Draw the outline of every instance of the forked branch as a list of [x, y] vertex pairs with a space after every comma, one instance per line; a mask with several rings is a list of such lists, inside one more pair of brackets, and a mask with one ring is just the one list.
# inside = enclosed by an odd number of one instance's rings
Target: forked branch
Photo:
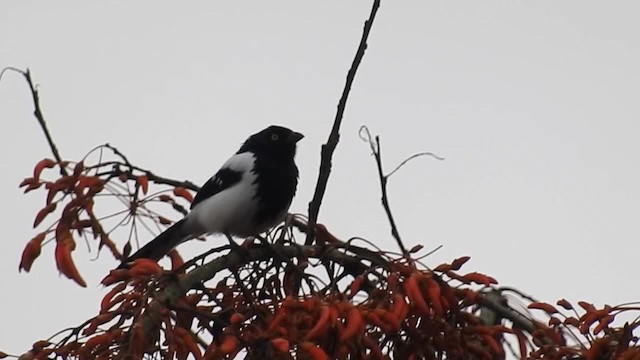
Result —
[[368, 143], [376, 162], [381, 190], [381, 201], [391, 227], [391, 233], [398, 245], [403, 255], [409, 255], [403, 243], [393, 216], [389, 203], [387, 191], [387, 186], [388, 178], [400, 169], [404, 165], [411, 160], [421, 156], [430, 156], [442, 161], [444, 159], [430, 152], [426, 152], [415, 154], [409, 157], [402, 162], [393, 170], [389, 174], [384, 174], [382, 163], [382, 157], [380, 147], [380, 141], [379, 136], [376, 136], [374, 141], [366, 125], [360, 128], [360, 136], [362, 140]]

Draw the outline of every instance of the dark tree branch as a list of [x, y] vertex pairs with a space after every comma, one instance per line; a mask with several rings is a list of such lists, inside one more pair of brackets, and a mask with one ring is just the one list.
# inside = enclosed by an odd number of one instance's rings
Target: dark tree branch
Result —
[[326, 144], [322, 145], [321, 152], [321, 162], [317, 181], [313, 198], [310, 202], [308, 207], [309, 225], [305, 244], [309, 245], [313, 243], [315, 234], [313, 233], [314, 225], [318, 218], [320, 208], [327, 185], [331, 170], [332, 162], [332, 157], [339, 141], [339, 132], [348, 97], [358, 68], [364, 55], [367, 45], [367, 40], [380, 4], [380, 0], [374, 0], [369, 19], [365, 22], [363, 32], [360, 43], [350, 69], [347, 75], [345, 86], [337, 107], [337, 111], [331, 131]]
[[[314, 245], [308, 246], [276, 244], [256, 245], [246, 250], [232, 250], [226, 255], [218, 257], [207, 263], [194, 269], [183, 277], [180, 281], [180, 290], [184, 292], [194, 288], [202, 282], [210, 280], [221, 270], [237, 268], [254, 261], [276, 260], [272, 253], [277, 252], [284, 263], [286, 258], [291, 259], [302, 256], [312, 258], [326, 258], [339, 265], [351, 270], [354, 276], [360, 275], [371, 267], [361, 262], [365, 260], [370, 261], [373, 266], [389, 269], [390, 262], [378, 255], [366, 249], [356, 247], [352, 245]], [[340, 249], [351, 252], [366, 252], [369, 256], [365, 259], [362, 255], [348, 255]]]
[[[368, 249], [342, 243], [343, 244], [319, 245], [301, 245], [279, 244], [257, 245], [245, 250], [231, 249], [228, 254], [216, 258], [203, 265], [197, 267], [170, 285], [149, 305], [149, 310], [143, 321], [145, 334], [152, 335], [157, 327], [159, 315], [155, 313], [164, 307], [171, 307], [190, 290], [202, 288], [202, 283], [212, 279], [221, 271], [240, 268], [250, 263], [271, 260], [282, 262], [302, 256], [311, 258], [324, 259], [343, 267], [347, 273], [355, 277], [377, 268], [389, 271], [393, 269], [392, 262], [379, 254]], [[499, 318], [511, 321], [515, 326], [530, 334], [537, 330], [538, 326], [536, 322], [522, 315], [513, 309], [499, 297], [483, 296], [478, 296], [478, 304], [495, 312]], [[543, 338], [546, 344], [550, 339]], [[273, 256], [275, 251], [280, 256]], [[363, 262], [368, 261], [371, 265]]]
[[39, 99], [39, 95], [37, 87], [33, 84], [29, 68], [25, 71], [14, 67], [5, 67], [0, 74], [0, 79], [4, 72], [8, 70], [17, 72], [24, 76], [30, 89], [34, 106], [34, 115], [38, 121], [43, 131], [53, 155], [59, 165], [61, 175], [67, 176], [67, 172], [65, 167], [61, 165], [62, 161], [59, 151], [50, 133], [41, 110]]
[[[116, 166], [123, 165], [129, 167], [130, 170], [134, 170], [138, 171], [142, 173], [151, 181], [157, 184], [167, 185], [177, 187], [183, 187], [190, 190], [197, 192], [200, 190], [200, 187], [192, 182], [187, 180], [183, 181], [179, 181], [174, 179], [161, 176], [156, 174], [149, 170], [133, 165], [128, 165], [124, 163], [120, 162], [113, 162], [113, 165]], [[132, 171], [124, 171], [118, 168], [116, 168], [108, 173], [116, 177], [120, 175], [125, 175], [128, 180], [136, 180], [137, 176], [132, 173]], [[104, 162], [101, 166], [109, 163]]]
[[[191, 289], [198, 289], [202, 283], [212, 279], [221, 271], [239, 268], [254, 261], [260, 262], [270, 260], [284, 262], [290, 259], [301, 257], [325, 259], [342, 266], [345, 270], [350, 272], [354, 277], [360, 275], [374, 267], [379, 267], [389, 270], [391, 263], [379, 255], [366, 249], [344, 244], [318, 245], [303, 246], [299, 245], [270, 244], [266, 245], [257, 245], [245, 250], [231, 249], [228, 254], [218, 257], [203, 265], [197, 267], [167, 287], [150, 305], [143, 323], [145, 334], [152, 336], [158, 325], [159, 309], [172, 306]], [[345, 252], [360, 253], [368, 253], [366, 258], [360, 255], [351, 255]], [[367, 260], [371, 262], [371, 266], [362, 262]], [[274, 256], [275, 252], [279, 256]]]

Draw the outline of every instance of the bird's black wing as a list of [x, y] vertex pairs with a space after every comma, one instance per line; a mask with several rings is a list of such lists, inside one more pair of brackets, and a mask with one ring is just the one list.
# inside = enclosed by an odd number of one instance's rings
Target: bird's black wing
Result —
[[206, 199], [219, 193], [224, 190], [229, 188], [238, 183], [242, 177], [242, 173], [227, 167], [222, 167], [214, 176], [209, 179], [197, 193], [191, 205], [191, 210], [193, 208]]
[[[118, 268], [126, 268], [133, 261], [140, 258], [147, 258], [157, 261], [179, 244], [194, 235], [187, 227], [184, 218], [160, 234], [153, 240], [141, 248], [122, 263]], [[225, 190], [238, 183], [242, 177], [242, 173], [227, 167], [222, 167], [211, 179], [210, 178], [196, 195], [191, 205], [191, 210], [201, 202], [212, 196]]]

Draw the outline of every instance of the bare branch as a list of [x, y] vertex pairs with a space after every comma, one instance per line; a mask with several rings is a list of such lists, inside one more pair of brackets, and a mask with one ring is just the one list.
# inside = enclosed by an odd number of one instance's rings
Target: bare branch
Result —
[[332, 163], [331, 159], [339, 141], [339, 132], [348, 97], [358, 68], [364, 55], [367, 45], [367, 40], [380, 4], [380, 0], [374, 0], [369, 19], [365, 22], [363, 32], [360, 43], [350, 69], [347, 75], [345, 86], [337, 107], [337, 111], [331, 131], [326, 144], [322, 145], [321, 152], [321, 162], [317, 181], [313, 198], [310, 202], [308, 207], [309, 219], [309, 225], [305, 244], [309, 245], [313, 243], [314, 237], [313, 229], [318, 217], [321, 204], [327, 185], [331, 170]]
[[387, 192], [387, 187], [388, 175], [384, 175], [380, 147], [380, 141], [378, 136], [375, 137], [375, 143], [372, 138], [367, 126], [362, 126], [360, 129], [360, 136], [364, 141], [368, 142], [373, 153], [376, 162], [381, 188], [381, 201], [391, 227], [391, 233], [398, 245], [403, 255], [409, 255], [402, 241], [394, 219], [389, 204]]
[[[156, 174], [149, 170], [133, 165], [129, 165], [119, 162], [114, 162], [114, 165], [123, 165], [128, 166], [130, 170], [135, 170], [143, 173], [151, 181], [157, 184], [161, 184], [166, 185], [177, 187], [182, 187], [196, 192], [200, 190], [200, 187], [192, 182], [187, 180], [183, 181], [176, 180], [171, 178], [164, 177]], [[113, 175], [115, 177], [122, 175], [126, 176], [128, 180], [134, 180], [138, 177], [131, 172], [133, 171], [123, 171], [119, 169], [115, 169], [110, 171], [110, 175]]]
[[[34, 107], [34, 115], [38, 121], [43, 131], [53, 155], [59, 165], [62, 163], [62, 159], [45, 121], [40, 105], [39, 98], [39, 94], [37, 88], [33, 83], [29, 68], [25, 71], [14, 67], [5, 67], [0, 74], [0, 80], [5, 71], [14, 71], [19, 73], [24, 76], [30, 89]], [[59, 166], [61, 175], [67, 175], [66, 167], [62, 166]]]
[[379, 136], [375, 136], [375, 142], [366, 126], [361, 126], [359, 133], [361, 139], [369, 144], [371, 150], [376, 162], [381, 189], [381, 201], [388, 218], [391, 228], [391, 232], [399, 247], [404, 255], [407, 255], [408, 253], [401, 239], [390, 208], [387, 192], [387, 186], [388, 178], [396, 172], [403, 166], [411, 160], [421, 156], [430, 156], [438, 160], [443, 160], [445, 159], [430, 152], [423, 152], [412, 155], [403, 161], [393, 170], [389, 173], [385, 175], [383, 171]]

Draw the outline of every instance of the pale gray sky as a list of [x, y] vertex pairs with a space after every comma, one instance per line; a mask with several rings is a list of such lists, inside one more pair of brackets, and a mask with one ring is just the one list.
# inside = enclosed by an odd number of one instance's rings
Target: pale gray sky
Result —
[[[427, 261], [433, 265], [467, 254], [473, 258], [464, 269], [486, 273], [550, 303], [562, 297], [604, 304], [638, 300], [637, 285], [626, 280], [636, 272], [637, 244], [640, 233], [640, 104], [639, 2], [635, 1], [415, 1], [383, 1], [345, 116], [341, 139], [320, 219], [339, 237], [363, 236], [386, 248], [395, 249], [379, 199], [378, 181], [368, 147], [356, 135], [361, 124], [382, 136], [383, 156], [388, 170], [414, 152], [431, 151], [447, 158], [444, 162], [419, 158], [390, 179], [390, 199], [406, 244], [445, 245]], [[316, 181], [320, 146], [326, 139], [345, 77], [371, 6], [370, 1], [258, 1], [166, 3], [157, 2], [17, 1], [5, 1], [0, 16], [0, 66], [30, 67], [40, 87], [43, 110], [64, 157], [77, 160], [92, 147], [105, 141], [117, 146], [134, 162], [168, 176], [204, 182], [248, 135], [274, 122], [306, 133], [297, 156], [302, 178], [292, 212], [305, 212]], [[51, 154], [33, 117], [31, 99], [22, 77], [9, 73], [0, 84], [0, 195], [3, 199], [4, 239], [0, 243], [3, 302], [0, 312], [0, 350], [18, 353], [37, 340], [94, 315], [105, 291], [97, 283], [115, 263], [106, 255], [94, 263], [83, 245], [74, 254], [89, 285], [86, 290], [59, 276], [52, 259], [53, 247], [47, 247], [29, 275], [16, 273], [23, 245], [36, 233], [30, 226], [45, 197], [40, 192], [23, 196], [17, 186], [38, 160]], [[189, 249], [202, 252], [209, 247], [199, 242]]]

